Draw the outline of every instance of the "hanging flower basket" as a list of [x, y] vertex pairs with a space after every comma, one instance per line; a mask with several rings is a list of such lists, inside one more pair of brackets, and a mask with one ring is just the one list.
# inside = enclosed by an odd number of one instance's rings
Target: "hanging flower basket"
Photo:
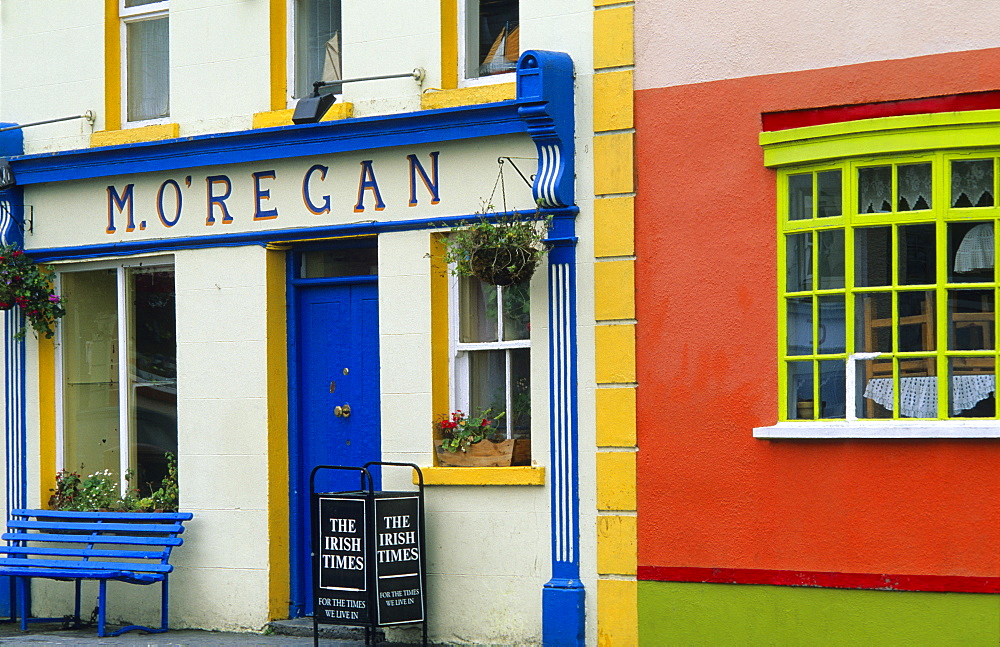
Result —
[[[20, 308], [36, 333], [43, 335], [47, 338], [53, 337], [55, 321], [66, 314], [61, 298], [52, 291], [52, 281], [54, 273], [51, 267], [37, 264], [14, 245], [0, 246], [0, 310], [8, 310], [16, 306]], [[26, 331], [22, 328], [15, 333], [15, 338], [22, 339]]]
[[444, 260], [451, 265], [453, 274], [461, 276], [473, 276], [490, 285], [501, 286], [515, 285], [530, 280], [537, 266], [548, 250], [544, 240], [550, 225], [551, 217], [542, 217], [537, 211], [534, 217], [516, 214], [487, 216], [491, 209], [487, 206], [478, 221], [455, 228], [444, 241], [445, 249]]
[[537, 266], [539, 259], [535, 249], [531, 247], [512, 247], [482, 247], [473, 251], [471, 255], [471, 261], [472, 271], [475, 276], [488, 284], [496, 286], [508, 286], [523, 283], [531, 278]]

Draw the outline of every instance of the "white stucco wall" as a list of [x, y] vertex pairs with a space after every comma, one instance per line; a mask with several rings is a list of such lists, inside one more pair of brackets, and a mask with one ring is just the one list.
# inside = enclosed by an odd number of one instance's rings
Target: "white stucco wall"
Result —
[[[182, 507], [196, 514], [173, 561], [177, 567], [171, 582], [171, 626], [216, 629], [258, 629], [267, 621], [269, 568], [285, 568], [268, 564], [267, 483], [264, 248], [249, 246], [176, 251], [174, 257], [177, 299], [179, 456]], [[26, 190], [26, 201], [35, 207], [36, 230], [26, 244], [35, 248], [344, 223], [370, 219], [384, 221], [473, 213], [494, 187], [497, 155], [532, 158], [536, 148], [524, 135], [462, 143], [377, 150], [317, 161], [330, 164], [334, 212], [324, 218], [303, 212], [300, 191], [304, 160], [242, 165], [233, 174], [235, 224], [205, 226], [205, 169], [97, 180], [36, 185]], [[428, 488], [429, 609], [435, 641], [528, 644], [541, 640], [541, 587], [551, 577], [550, 478], [545, 486], [437, 486]], [[252, 114], [269, 109], [268, 2], [171, 0], [171, 121], [179, 122], [182, 136], [249, 128]], [[104, 1], [63, 0], [41, 12], [30, 0], [4, 0], [0, 5], [0, 121], [25, 122], [97, 110], [97, 130], [104, 128]], [[379, 238], [379, 282], [382, 440], [383, 458], [432, 465], [429, 276], [429, 230], [381, 234]], [[587, 587], [589, 637], [595, 643], [593, 363], [592, 232], [591, 89], [593, 3], [588, 0], [522, 2], [521, 47], [569, 52], [577, 74], [578, 279], [580, 425], [581, 573]], [[345, 75], [358, 76], [428, 70], [424, 88], [441, 87], [440, 1], [375, 0], [365, 3], [345, 3]], [[378, 174], [387, 210], [354, 214], [360, 158], [395, 164], [412, 151], [426, 164], [428, 152], [442, 150], [441, 204], [431, 208], [421, 185], [419, 207], [406, 207], [405, 169], [394, 179]], [[548, 341], [547, 286], [544, 266], [532, 284], [533, 459], [551, 471], [548, 441]], [[348, 85], [344, 94], [360, 117], [419, 108], [419, 87], [408, 78]], [[88, 147], [91, 128], [81, 120], [24, 130], [27, 153]], [[274, 167], [280, 177], [296, 175], [288, 194], [276, 189], [270, 198], [283, 214], [277, 221], [253, 223], [250, 172]], [[136, 180], [136, 219], [150, 221], [148, 229], [107, 235], [107, 187]], [[131, 621], [154, 622], [158, 601], [158, 587], [111, 585], [111, 618], [120, 617], [123, 603]], [[156, 188], [169, 176], [183, 187], [185, 216], [175, 229], [163, 229], [153, 210]], [[28, 456], [38, 456], [38, 367], [34, 342], [28, 342]], [[530, 191], [508, 166], [506, 176], [508, 207], [530, 208]], [[40, 587], [38, 612], [63, 613], [66, 597], [57, 584]], [[38, 505], [38, 460], [29, 460], [31, 504]], [[386, 487], [405, 487], [409, 477], [386, 474]], [[480, 619], [471, 623], [464, 604], [477, 608]], [[525, 173], [534, 173], [531, 161], [518, 161]], [[195, 175], [190, 188], [182, 180]]]
[[635, 89], [644, 89], [766, 74], [803, 70], [1000, 46], [1000, 36], [996, 26], [1000, 20], [1000, 4], [975, 0], [906, 0], [891, 2], [876, 0], [819, 0], [811, 3], [794, 0], [770, 0], [763, 2], [732, 2], [728, 0], [637, 0], [635, 11], [636, 62]]

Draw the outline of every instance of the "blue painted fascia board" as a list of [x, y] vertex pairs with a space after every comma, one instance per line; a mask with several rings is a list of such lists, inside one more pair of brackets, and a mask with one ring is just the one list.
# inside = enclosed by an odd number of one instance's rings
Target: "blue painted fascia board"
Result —
[[520, 101], [506, 101], [494, 103], [342, 120], [172, 139], [11, 157], [10, 161], [18, 186], [48, 182], [78, 180], [126, 174], [177, 170], [197, 167], [341, 153], [396, 146], [426, 144], [528, 132], [527, 127], [518, 112]]

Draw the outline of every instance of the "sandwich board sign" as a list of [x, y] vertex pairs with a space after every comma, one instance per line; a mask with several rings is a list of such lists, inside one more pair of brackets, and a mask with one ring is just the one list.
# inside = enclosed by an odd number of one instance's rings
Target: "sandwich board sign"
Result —
[[348, 492], [312, 493], [312, 539], [313, 551], [314, 631], [318, 624], [376, 627], [422, 622], [426, 645], [426, 565], [424, 531], [422, 477], [417, 467], [410, 464], [376, 463], [380, 465], [402, 465], [418, 471], [420, 486], [416, 492], [373, 491], [366, 467], [319, 466], [314, 471], [322, 469], [340, 469], [357, 470], [362, 473], [362, 484], [368, 478], [369, 489]]

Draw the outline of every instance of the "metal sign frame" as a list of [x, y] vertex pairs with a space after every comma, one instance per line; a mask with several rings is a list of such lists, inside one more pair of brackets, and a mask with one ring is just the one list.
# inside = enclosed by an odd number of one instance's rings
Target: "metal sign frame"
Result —
[[[423, 476], [419, 467], [411, 463], [371, 461], [360, 467], [319, 465], [312, 469], [309, 479], [312, 559], [313, 633], [315, 646], [319, 645], [319, 624], [365, 626], [365, 645], [374, 644], [377, 628], [420, 622], [422, 626], [422, 645], [427, 646], [427, 590]], [[370, 466], [410, 467], [418, 476], [417, 491], [375, 491]], [[321, 493], [315, 491], [315, 476], [321, 470], [357, 471], [361, 481], [357, 491]], [[415, 610], [420, 617], [411, 617]]]

